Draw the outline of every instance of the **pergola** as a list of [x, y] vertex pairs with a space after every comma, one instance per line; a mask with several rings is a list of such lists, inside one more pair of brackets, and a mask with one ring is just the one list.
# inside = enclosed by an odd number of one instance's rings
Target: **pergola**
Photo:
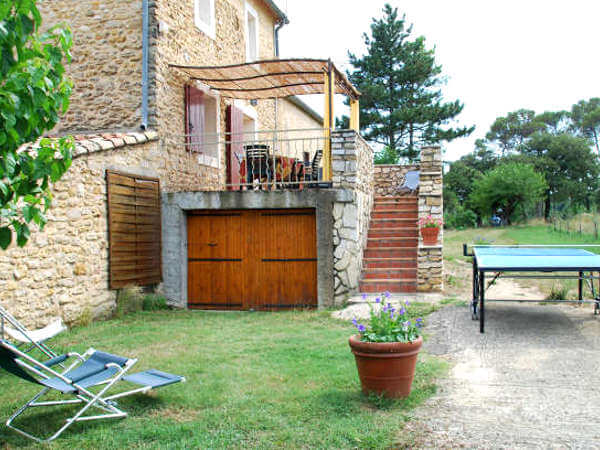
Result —
[[276, 59], [257, 61], [248, 63], [220, 66], [197, 66], [170, 64], [170, 66], [184, 72], [192, 79], [198, 80], [225, 97], [250, 100], [257, 99], [270, 99], [312, 94], [325, 94], [324, 122], [323, 127], [325, 131], [325, 147], [323, 157], [324, 179], [330, 180], [331, 168], [330, 136], [334, 127], [333, 94], [342, 94], [349, 98], [351, 107], [350, 128], [359, 131], [359, 101], [360, 93], [347, 78], [330, 60], [316, 59]]

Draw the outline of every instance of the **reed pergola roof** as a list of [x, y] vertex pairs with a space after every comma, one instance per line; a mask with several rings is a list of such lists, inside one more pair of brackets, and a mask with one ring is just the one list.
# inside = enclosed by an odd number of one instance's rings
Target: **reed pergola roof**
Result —
[[338, 94], [342, 94], [356, 100], [360, 96], [360, 92], [352, 85], [343, 72], [339, 71], [330, 60], [316, 59], [278, 59], [270, 60], [256, 61], [249, 63], [221, 66], [194, 66], [173, 64], [169, 66], [179, 69], [191, 77], [207, 85], [212, 89], [219, 91], [222, 96], [240, 99], [254, 99], [279, 98], [300, 95], [325, 93], [324, 73], [333, 72], [335, 81], [334, 92]]

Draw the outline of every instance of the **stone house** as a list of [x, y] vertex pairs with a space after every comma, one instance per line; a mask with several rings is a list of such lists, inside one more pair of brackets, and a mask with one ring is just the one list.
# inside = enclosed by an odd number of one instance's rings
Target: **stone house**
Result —
[[[0, 255], [0, 289], [4, 306], [31, 326], [41, 326], [58, 315], [71, 324], [83, 317], [103, 317], [114, 309], [117, 289], [132, 284], [157, 286], [175, 306], [227, 309], [272, 309], [339, 304], [359, 289], [370, 246], [383, 243], [370, 238], [369, 228], [379, 197], [393, 194], [406, 168], [390, 168], [398, 177], [388, 177], [373, 167], [373, 149], [353, 130], [331, 131], [332, 113], [325, 109], [329, 127], [323, 135], [324, 120], [297, 97], [281, 95], [231, 98], [218, 82], [201, 82], [189, 74], [200, 66], [228, 72], [230, 83], [237, 69], [222, 67], [259, 60], [277, 60], [277, 33], [288, 19], [272, 0], [79, 0], [75, 9], [72, 0], [54, 0], [40, 3], [45, 26], [67, 21], [74, 32], [73, 61], [68, 70], [75, 84], [70, 109], [53, 132], [73, 134], [77, 144], [71, 169], [53, 188], [54, 201], [45, 230], [34, 233], [25, 249], [12, 247]], [[441, 246], [431, 249], [417, 247], [417, 233], [410, 229], [409, 248], [397, 251], [408, 258], [414, 290], [441, 290]], [[408, 214], [413, 229], [417, 214], [441, 214], [441, 167], [439, 149], [424, 151], [422, 189], [414, 210], [390, 214]], [[259, 180], [251, 178], [250, 157], [237, 161], [239, 149], [270, 150], [273, 164], [258, 170]], [[329, 95], [354, 89], [329, 64]], [[241, 191], [231, 184], [251, 181]], [[323, 89], [322, 74], [317, 70], [318, 86]], [[265, 187], [262, 170], [270, 174]], [[381, 260], [396, 261], [394, 254]], [[373, 194], [387, 188], [389, 194]]]

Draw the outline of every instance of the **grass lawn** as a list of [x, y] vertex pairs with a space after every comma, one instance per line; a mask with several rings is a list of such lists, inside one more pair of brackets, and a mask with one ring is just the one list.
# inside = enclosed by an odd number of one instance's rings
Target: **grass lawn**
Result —
[[[591, 235], [568, 234], [563, 232], [554, 231], [551, 226], [545, 224], [533, 223], [532, 224], [459, 230], [444, 230], [444, 261], [451, 263], [458, 260], [471, 263], [471, 258], [462, 256], [462, 243], [472, 244], [478, 238], [485, 238], [495, 244], [530, 244], [534, 245], [577, 244], [600, 244], [600, 242]], [[576, 298], [577, 280], [533, 280], [529, 279], [516, 281], [525, 285], [536, 285], [545, 294], [549, 293], [553, 285], [561, 284], [568, 288], [570, 298]], [[470, 266], [464, 273], [470, 283], [471, 277]], [[600, 254], [600, 248], [592, 250]]]
[[[73, 350], [82, 352], [90, 346], [109, 352], [140, 358], [133, 371], [155, 368], [187, 377], [187, 383], [163, 388], [150, 395], [139, 395], [120, 400], [119, 405], [131, 415], [124, 420], [109, 420], [75, 424], [53, 443], [50, 448], [381, 448], [410, 445], [410, 437], [402, 434], [403, 423], [409, 418], [410, 410], [435, 392], [434, 379], [445, 371], [446, 365], [442, 360], [421, 353], [411, 396], [401, 401], [386, 402], [361, 395], [355, 364], [346, 340], [352, 332], [352, 325], [329, 317], [329, 312], [307, 311], [272, 313], [177, 311], [135, 313], [118, 320], [105, 321], [72, 330], [54, 339], [52, 343], [56, 350]], [[37, 387], [2, 372], [0, 376], [0, 419], [4, 422], [12, 412], [37, 392]], [[58, 428], [65, 416], [65, 406], [53, 409], [32, 410], [16, 424], [32, 427], [38, 432]], [[9, 448], [36, 445], [1, 424], [0, 443]], [[429, 313], [430, 306], [416, 305], [415, 314]]]

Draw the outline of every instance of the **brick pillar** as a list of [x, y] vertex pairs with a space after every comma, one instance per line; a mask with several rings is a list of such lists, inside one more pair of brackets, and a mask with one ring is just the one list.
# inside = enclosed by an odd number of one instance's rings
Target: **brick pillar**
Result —
[[[430, 215], [437, 219], [443, 219], [443, 187], [441, 146], [430, 146], [421, 149], [419, 200], [419, 218]], [[433, 246], [424, 246], [420, 237], [419, 241], [417, 281], [417, 290], [423, 292], [440, 292], [443, 288], [443, 260], [442, 256], [443, 242], [443, 230], [441, 228], [437, 245]]]

